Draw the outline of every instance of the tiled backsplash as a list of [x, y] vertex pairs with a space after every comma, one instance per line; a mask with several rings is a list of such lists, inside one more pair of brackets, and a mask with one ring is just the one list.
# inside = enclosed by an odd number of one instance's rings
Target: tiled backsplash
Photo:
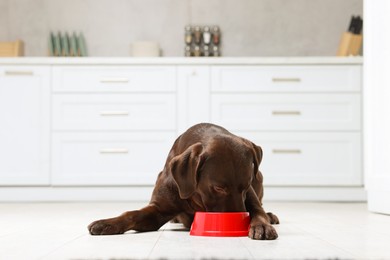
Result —
[[58, 0], [0, 0], [0, 41], [9, 41], [22, 38], [26, 43], [26, 56], [47, 56], [49, 31], [82, 31], [86, 39], [90, 56], [129, 56], [131, 42], [146, 40], [159, 42], [164, 56], [184, 56], [184, 29], [186, 24], [214, 24], [221, 27], [223, 56], [331, 56], [336, 54], [341, 33], [345, 31], [351, 15], [362, 15], [363, 0], [219, 0]]

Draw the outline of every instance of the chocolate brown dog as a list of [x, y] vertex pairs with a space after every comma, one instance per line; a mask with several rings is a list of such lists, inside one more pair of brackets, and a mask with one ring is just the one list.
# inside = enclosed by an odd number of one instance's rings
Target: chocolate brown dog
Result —
[[262, 176], [258, 168], [262, 158], [262, 151], [260, 147], [245, 139], [232, 134], [225, 129], [216, 125], [202, 123], [191, 127], [183, 134], [177, 138], [168, 156], [164, 169], [158, 176], [149, 205], [139, 210], [126, 212], [117, 217], [95, 221], [88, 226], [91, 235], [104, 235], [121, 234], [129, 230], [144, 231], [155, 231], [168, 221], [173, 220], [183, 223], [186, 227], [190, 228], [196, 211], [221, 212], [237, 212], [248, 211], [251, 217], [249, 237], [253, 239], [273, 240], [279, 236], [271, 224], [278, 224], [279, 220], [274, 214], [264, 212], [261, 201], [263, 195]]

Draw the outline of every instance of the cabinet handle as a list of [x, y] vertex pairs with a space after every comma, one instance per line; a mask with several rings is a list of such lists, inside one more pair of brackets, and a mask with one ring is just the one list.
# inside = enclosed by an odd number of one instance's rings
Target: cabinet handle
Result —
[[100, 114], [100, 116], [128, 116], [129, 114], [129, 112], [127, 111], [101, 111]]
[[129, 153], [129, 150], [125, 148], [108, 148], [104, 149], [101, 149], [100, 152], [102, 154], [125, 154]]
[[33, 71], [5, 71], [5, 75], [8, 76], [32, 76], [34, 75]]
[[129, 79], [127, 78], [122, 78], [106, 77], [108, 78], [104, 78], [100, 79], [100, 82], [103, 83], [128, 83], [129, 81]]
[[293, 82], [297, 83], [301, 82], [301, 79], [299, 78], [272, 78], [272, 81], [275, 83], [291, 82]]
[[301, 115], [301, 112], [299, 111], [272, 111], [272, 115]]
[[300, 154], [301, 152], [301, 150], [299, 149], [274, 149], [271, 151], [275, 154]]

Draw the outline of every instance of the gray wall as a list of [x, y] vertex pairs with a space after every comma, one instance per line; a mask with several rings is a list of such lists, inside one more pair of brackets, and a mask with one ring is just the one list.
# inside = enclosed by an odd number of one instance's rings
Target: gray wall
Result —
[[222, 56], [330, 56], [335, 55], [341, 33], [346, 30], [351, 15], [356, 14], [362, 15], [362, 0], [65, 0], [0, 0], [0, 41], [10, 41], [20, 38], [26, 42], [26, 56], [46, 56], [49, 31], [82, 31], [85, 36], [90, 56], [128, 56], [130, 43], [140, 40], [151, 40], [159, 42], [165, 56], [183, 56], [184, 25], [189, 24], [215, 24], [220, 26], [222, 31]]

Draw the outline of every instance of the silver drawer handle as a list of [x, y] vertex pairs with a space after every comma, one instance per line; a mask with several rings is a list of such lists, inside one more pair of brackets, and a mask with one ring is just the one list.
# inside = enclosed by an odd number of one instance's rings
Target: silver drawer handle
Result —
[[301, 115], [301, 112], [299, 111], [272, 111], [272, 115]]
[[5, 71], [5, 75], [8, 76], [32, 76], [34, 75], [33, 71]]
[[125, 154], [129, 153], [129, 150], [125, 148], [108, 148], [104, 149], [101, 149], [100, 152], [102, 154]]
[[129, 79], [127, 78], [123, 78], [117, 77], [119, 78], [110, 77], [106, 77], [108, 78], [104, 78], [100, 79], [100, 82], [103, 83], [128, 83], [129, 81]]
[[293, 82], [297, 83], [301, 82], [301, 79], [299, 78], [272, 78], [272, 81], [275, 83]]
[[100, 116], [128, 116], [129, 114], [129, 112], [127, 111], [101, 111], [100, 114]]
[[300, 154], [301, 152], [301, 150], [299, 149], [273, 149], [272, 152], [276, 154]]

